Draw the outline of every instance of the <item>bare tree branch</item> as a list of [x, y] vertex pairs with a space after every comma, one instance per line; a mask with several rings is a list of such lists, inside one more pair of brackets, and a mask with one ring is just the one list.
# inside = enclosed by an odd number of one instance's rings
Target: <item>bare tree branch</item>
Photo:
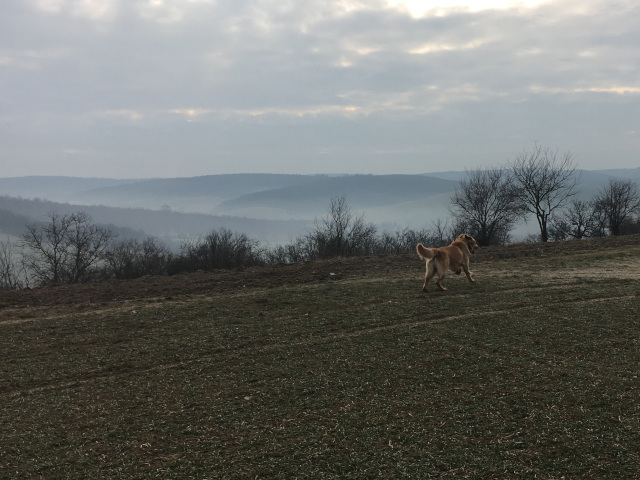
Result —
[[579, 177], [575, 171], [575, 164], [573, 155], [567, 152], [562, 157], [558, 157], [558, 152], [536, 144], [531, 152], [524, 152], [515, 159], [511, 166], [511, 170], [518, 189], [518, 195], [525, 209], [536, 217], [540, 231], [540, 239], [545, 243], [548, 239], [548, 221], [554, 211], [563, 207], [577, 192], [576, 188], [579, 182]]
[[49, 214], [49, 222], [42, 224], [28, 224], [21, 240], [23, 248], [23, 263], [38, 284], [61, 283], [71, 283], [91, 280], [94, 266], [100, 261], [109, 241], [113, 235], [108, 229], [94, 225], [90, 216], [83, 212], [77, 212], [69, 214], [61, 215], [54, 213]]
[[608, 185], [602, 189], [600, 193], [596, 195], [594, 202], [596, 210], [601, 212], [606, 222], [611, 234], [616, 236], [621, 234], [621, 228], [624, 222], [631, 219], [632, 215], [640, 210], [640, 194], [637, 184], [630, 180], [614, 179], [610, 179]]
[[460, 181], [460, 187], [453, 195], [451, 199], [452, 213], [462, 224], [468, 226], [468, 232], [474, 236], [480, 245], [502, 244], [506, 243], [509, 234], [518, 218], [522, 215], [523, 207], [509, 171], [502, 169], [493, 169], [487, 170], [479, 169], [474, 171], [467, 171], [467, 178]]

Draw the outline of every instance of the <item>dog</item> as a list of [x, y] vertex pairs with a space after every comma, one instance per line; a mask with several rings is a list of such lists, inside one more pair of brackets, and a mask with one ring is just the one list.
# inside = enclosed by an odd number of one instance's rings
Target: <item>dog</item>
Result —
[[426, 292], [428, 281], [437, 274], [436, 285], [441, 292], [447, 290], [441, 283], [445, 277], [447, 270], [451, 270], [458, 274], [463, 270], [471, 283], [475, 282], [472, 272], [469, 269], [469, 264], [470, 256], [478, 250], [479, 246], [474, 238], [467, 234], [460, 234], [449, 246], [437, 248], [430, 248], [424, 247], [421, 242], [416, 245], [416, 250], [418, 255], [421, 259], [426, 260], [426, 271], [425, 278], [422, 290]]

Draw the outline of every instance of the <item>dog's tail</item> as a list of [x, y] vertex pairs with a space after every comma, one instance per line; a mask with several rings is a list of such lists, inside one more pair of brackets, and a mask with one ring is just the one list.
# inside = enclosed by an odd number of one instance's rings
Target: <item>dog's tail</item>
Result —
[[419, 257], [424, 260], [425, 259], [431, 259], [437, 256], [439, 252], [437, 248], [428, 248], [423, 246], [423, 244], [419, 243], [416, 246], [416, 250]]

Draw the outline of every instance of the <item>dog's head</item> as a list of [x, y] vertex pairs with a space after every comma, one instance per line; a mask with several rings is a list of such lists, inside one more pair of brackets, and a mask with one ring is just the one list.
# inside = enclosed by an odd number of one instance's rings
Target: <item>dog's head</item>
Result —
[[466, 243], [470, 253], [473, 254], [480, 248], [478, 244], [475, 239], [470, 235], [466, 234], [462, 234], [457, 238], [464, 240]]

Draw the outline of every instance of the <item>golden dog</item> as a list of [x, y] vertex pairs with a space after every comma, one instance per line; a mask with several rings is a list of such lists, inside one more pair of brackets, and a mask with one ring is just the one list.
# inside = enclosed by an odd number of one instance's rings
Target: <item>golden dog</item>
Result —
[[426, 260], [426, 269], [425, 280], [423, 286], [423, 291], [426, 291], [427, 284], [432, 277], [437, 274], [436, 286], [439, 290], [443, 291], [447, 290], [441, 283], [449, 269], [459, 274], [463, 269], [470, 283], [475, 281], [469, 268], [470, 255], [474, 254], [480, 247], [472, 236], [465, 234], [460, 234], [449, 246], [437, 248], [426, 248], [420, 242], [416, 246], [417, 253], [421, 259]]

